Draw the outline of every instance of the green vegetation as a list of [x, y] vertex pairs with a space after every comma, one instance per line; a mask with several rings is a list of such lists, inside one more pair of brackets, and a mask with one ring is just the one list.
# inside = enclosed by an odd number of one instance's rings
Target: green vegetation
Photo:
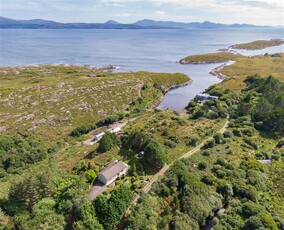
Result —
[[5, 135], [1, 134], [0, 137], [0, 178], [5, 177], [9, 173], [16, 173], [18, 169], [23, 168], [29, 165], [40, 161], [46, 158], [51, 151], [52, 153], [52, 149], [48, 149], [45, 147], [43, 142], [36, 140], [28, 135], [19, 133], [19, 134], [11, 136], [12, 135]]
[[180, 60], [180, 63], [183, 64], [195, 64], [214, 63], [219, 63], [229, 61], [231, 60], [232, 61], [236, 60], [238, 58], [243, 57], [243, 56], [239, 54], [235, 54], [228, 52], [217, 52], [219, 53], [215, 53], [201, 54], [188, 56]]
[[106, 132], [104, 136], [103, 136], [99, 142], [98, 151], [98, 152], [103, 153], [108, 151], [115, 147], [118, 143], [119, 142], [115, 134], [114, 133]]
[[[152, 213], [150, 220], [151, 229], [185, 229], [198, 229], [211, 221], [214, 230], [229, 229], [283, 229], [284, 217], [283, 177], [284, 167], [284, 151], [282, 122], [283, 118], [283, 103], [283, 88], [284, 84], [272, 77], [263, 78], [253, 76], [247, 78], [245, 82], [247, 86], [241, 93], [237, 94], [218, 85], [211, 87], [205, 92], [218, 96], [218, 100], [207, 102], [201, 105], [193, 101], [189, 103], [188, 109], [191, 114], [199, 107], [202, 112], [198, 119], [189, 114], [189, 120], [203, 119], [218, 106], [220, 110], [224, 109], [224, 114], [230, 114], [229, 128], [222, 134], [220, 133], [213, 135], [213, 139], [209, 139], [199, 153], [195, 154], [189, 159], [184, 159], [176, 162], [161, 180], [157, 182], [152, 193], [143, 196], [134, 209], [126, 224], [126, 229], [143, 229], [147, 220], [147, 213]], [[272, 159], [271, 163], [266, 164], [260, 163], [258, 159]], [[264, 109], [260, 110], [260, 105], [264, 105]], [[276, 120], [274, 113], [279, 115]], [[220, 210], [219, 214], [215, 214]]]
[[239, 44], [234, 45], [229, 48], [237, 49], [241, 49], [254, 50], [263, 49], [268, 47], [277, 46], [284, 44], [284, 40], [282, 39], [273, 39], [269, 40], [259, 40], [247, 43]]
[[130, 204], [133, 198], [133, 194], [129, 188], [125, 186], [121, 186], [121, 187], [114, 191], [109, 199], [105, 197], [99, 197], [95, 200], [94, 205], [98, 219], [99, 221], [106, 230], [112, 230], [119, 223], [122, 218], [124, 214], [124, 213]]
[[[1, 114], [10, 113], [1, 122], [0, 149], [0, 229], [32, 229], [85, 229], [89, 230], [102, 229], [199, 229], [211, 222], [214, 230], [229, 229], [284, 229], [284, 139], [284, 86], [282, 75], [265, 77], [252, 74], [248, 77], [235, 78], [243, 83], [237, 94], [234, 88], [226, 87], [224, 83], [209, 87], [205, 92], [220, 98], [202, 103], [192, 100], [187, 107], [188, 113], [181, 115], [177, 112], [169, 111], [151, 110], [163, 94], [170, 87], [184, 83], [188, 80], [185, 75], [179, 74], [125, 73], [107, 73], [82, 67], [46, 67], [28, 67], [2, 68], [0, 77], [2, 84], [0, 90], [3, 105], [0, 109]], [[94, 181], [98, 172], [113, 160], [122, 160], [131, 166], [128, 174], [118, 178], [113, 186], [109, 188], [94, 200], [89, 197], [89, 187]], [[140, 194], [141, 190], [165, 164], [171, 165], [165, 175], [154, 184], [149, 194]], [[118, 135], [106, 131], [107, 125], [127, 120], [127, 124]], [[96, 132], [107, 132], [100, 141], [91, 145], [84, 145], [86, 138], [92, 138]], [[137, 194], [142, 195], [128, 218], [122, 221], [125, 213]], [[68, 108], [70, 120], [61, 121], [61, 108]], [[279, 66], [278, 60], [283, 60], [278, 56], [253, 57], [256, 60], [264, 58], [272, 60]], [[197, 151], [191, 158], [176, 160], [192, 150]], [[34, 129], [26, 130], [38, 119], [43, 119]], [[43, 113], [48, 103], [43, 101], [52, 99], [54, 104]], [[229, 118], [228, 128], [217, 133]], [[50, 111], [55, 115], [54, 120], [48, 119]], [[13, 98], [12, 105], [8, 104], [8, 98]], [[249, 59], [241, 56], [237, 61], [244, 59]], [[96, 131], [88, 133], [97, 127]], [[96, 96], [92, 98], [95, 90]], [[267, 160], [265, 164], [261, 160]]]
[[284, 62], [284, 54], [280, 53], [279, 55], [267, 55], [261, 56], [245, 57], [237, 59], [235, 63], [231, 65], [223, 67], [219, 72], [229, 77], [221, 84], [224, 88], [232, 90], [236, 92], [239, 92], [246, 87], [245, 80], [247, 76], [252, 76], [256, 74], [263, 77], [271, 75], [275, 78], [281, 81], [284, 81], [284, 74], [283, 70]]
[[91, 69], [87, 67], [71, 66], [42, 66], [36, 67], [29, 66], [25, 67], [0, 67], [0, 82], [1, 80], [0, 93], [1, 98], [0, 107], [0, 114], [2, 118], [0, 122], [0, 128], [1, 132], [13, 134], [19, 131], [28, 131], [32, 133], [40, 139], [55, 142], [71, 133], [74, 137], [88, 132], [97, 122], [101, 121], [107, 117], [116, 120], [110, 115], [123, 114], [133, 116], [138, 115], [152, 108], [161, 98], [166, 90], [171, 87], [186, 83], [189, 79], [186, 75], [180, 74], [164, 74], [143, 72], [133, 73], [111, 73], [96, 69]]

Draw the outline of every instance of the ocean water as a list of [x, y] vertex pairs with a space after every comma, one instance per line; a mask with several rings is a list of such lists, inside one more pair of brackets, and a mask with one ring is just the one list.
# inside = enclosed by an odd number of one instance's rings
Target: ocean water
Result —
[[[118, 67], [117, 71], [136, 71], [173, 72], [181, 72], [186, 74], [192, 78], [193, 82], [192, 84], [168, 92], [159, 107], [179, 110], [185, 107], [190, 99], [211, 85], [220, 82], [219, 78], [209, 75], [210, 70], [219, 65], [217, 64], [195, 65], [181, 65], [176, 62], [187, 55], [203, 53], [215, 52], [222, 48], [226, 48], [234, 44], [239, 43], [247, 42], [260, 39], [284, 38], [284, 30], [280, 28], [263, 28], [243, 29], [232, 28], [228, 29], [193, 29], [137, 30], [109, 30], [59, 29], [55, 30], [47, 29], [40, 30], [18, 29], [2, 29], [0, 32], [0, 66], [10, 66], [38, 64], [85, 64], [98, 66], [113, 65]], [[284, 46], [279, 46], [266, 49], [259, 51], [242, 51], [243, 54], [248, 55], [254, 54], [284, 52]]]

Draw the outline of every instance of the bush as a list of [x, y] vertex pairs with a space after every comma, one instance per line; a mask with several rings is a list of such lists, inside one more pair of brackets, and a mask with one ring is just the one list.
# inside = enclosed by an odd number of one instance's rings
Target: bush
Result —
[[208, 175], [203, 176], [201, 180], [202, 182], [208, 185], [213, 185], [216, 181], [216, 177], [215, 179], [214, 175], [210, 174], [206, 174]]
[[121, 114], [112, 115], [100, 120], [101, 121], [97, 122], [97, 126], [99, 127], [107, 125], [112, 124], [123, 119], [124, 118], [124, 114], [120, 113]]
[[201, 170], [205, 170], [207, 167], [207, 163], [205, 162], [201, 162], [198, 164], [198, 168]]
[[255, 216], [253, 216], [251, 217], [245, 221], [244, 229], [246, 230], [259, 229], [264, 229], [264, 227], [261, 220], [259, 220], [261, 219]]
[[162, 136], [169, 136], [169, 134], [168, 130], [164, 130], [162, 134]]
[[215, 140], [216, 144], [222, 144], [223, 142], [223, 135], [220, 133], [216, 133], [213, 137]]
[[202, 155], [205, 156], [210, 156], [210, 152], [208, 150], [204, 150], [206, 151], [203, 151]]
[[97, 176], [93, 169], [90, 169], [85, 172], [85, 177], [88, 183], [92, 183], [96, 178]]
[[172, 141], [168, 140], [164, 142], [164, 145], [170, 148], [171, 148], [171, 149], [176, 147], [176, 143]]
[[199, 141], [199, 138], [196, 136], [190, 136], [192, 137], [188, 137], [186, 141], [186, 144], [190, 146], [196, 146]]
[[255, 149], [255, 150], [258, 149], [258, 145], [255, 143], [255, 139], [245, 138], [244, 137], [244, 142]]
[[75, 137], [79, 137], [90, 132], [91, 131], [97, 128], [96, 125], [92, 125], [93, 124], [89, 125], [86, 125], [75, 128], [70, 134], [70, 136]]
[[221, 158], [217, 159], [218, 160], [214, 163], [222, 166], [224, 166], [226, 165], [226, 160], [224, 158]]
[[206, 143], [205, 143], [203, 148], [208, 149], [209, 148], [213, 148], [214, 147], [216, 143], [215, 144], [215, 139], [211, 139], [211, 140], [206, 141]]
[[223, 133], [224, 138], [230, 138], [234, 135], [233, 134], [231, 131], [227, 130]]
[[233, 129], [233, 131], [232, 131], [235, 136], [241, 137], [242, 135], [241, 131], [238, 129]]
[[215, 172], [217, 177], [221, 179], [225, 177], [226, 176], [226, 172], [222, 170], [218, 170]]

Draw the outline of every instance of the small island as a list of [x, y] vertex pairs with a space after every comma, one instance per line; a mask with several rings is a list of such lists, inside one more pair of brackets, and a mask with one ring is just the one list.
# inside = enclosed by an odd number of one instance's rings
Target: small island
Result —
[[256, 50], [264, 49], [270, 47], [276, 46], [280, 46], [280, 45], [284, 44], [284, 40], [282, 39], [273, 39], [269, 40], [259, 40], [251, 42], [239, 44], [235, 44], [235, 45], [229, 47], [229, 48], [236, 49]]
[[220, 63], [228, 61], [234, 61], [238, 58], [243, 57], [242, 55], [228, 52], [218, 52], [216, 53], [200, 54], [188, 56], [184, 58], [179, 61], [180, 64], [201, 64], [216, 63]]

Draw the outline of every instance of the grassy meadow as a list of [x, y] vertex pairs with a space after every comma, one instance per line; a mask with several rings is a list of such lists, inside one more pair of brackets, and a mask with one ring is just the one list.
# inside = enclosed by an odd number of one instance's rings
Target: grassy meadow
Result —
[[238, 58], [234, 64], [226, 66], [219, 70], [222, 74], [226, 75], [229, 78], [224, 81], [220, 84], [224, 87], [238, 92], [245, 87], [245, 83], [243, 82], [247, 76], [255, 75], [256, 74], [262, 77], [266, 77], [270, 75], [281, 81], [284, 81], [284, 53], [276, 55], [245, 57]]
[[0, 131], [3, 133], [15, 133], [18, 131], [27, 131], [41, 138], [52, 142], [67, 136], [75, 127], [95, 123], [99, 120], [109, 115], [120, 113], [129, 113], [131, 108], [139, 105], [140, 109], [149, 109], [159, 101], [167, 89], [174, 86], [186, 83], [189, 79], [186, 75], [180, 74], [164, 74], [143, 72], [133, 73], [111, 73], [96, 69], [91, 69], [87, 67], [71, 66], [41, 66], [37, 67], [30, 66], [26, 67], [0, 67], [0, 113], [1, 117], [0, 124]]

